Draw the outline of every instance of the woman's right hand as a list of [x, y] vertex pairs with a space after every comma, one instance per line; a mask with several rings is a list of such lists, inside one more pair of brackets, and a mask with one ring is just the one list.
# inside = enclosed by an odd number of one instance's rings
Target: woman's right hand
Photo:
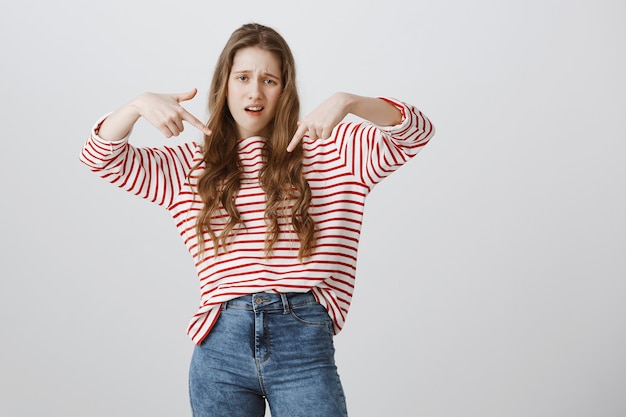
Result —
[[144, 118], [164, 134], [166, 138], [177, 136], [184, 131], [183, 121], [187, 122], [205, 134], [210, 135], [211, 131], [197, 118], [185, 109], [180, 103], [186, 101], [190, 100], [195, 97], [197, 91], [195, 88], [189, 92], [172, 94], [144, 93], [137, 97], [133, 102], [133, 104], [137, 110], [139, 115]]
[[211, 132], [206, 125], [179, 104], [196, 96], [197, 91], [195, 88], [189, 92], [172, 94], [143, 93], [127, 104], [109, 115], [99, 127], [98, 136], [102, 139], [110, 141], [118, 140], [126, 136], [140, 117], [144, 118], [159, 130], [167, 138], [179, 135], [184, 129], [183, 122], [187, 122], [205, 134], [210, 136]]

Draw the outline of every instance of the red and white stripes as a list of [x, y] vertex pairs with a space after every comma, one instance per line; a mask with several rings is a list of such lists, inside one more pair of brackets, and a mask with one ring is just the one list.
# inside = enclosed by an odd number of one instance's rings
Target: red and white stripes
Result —
[[[297, 258], [299, 242], [295, 233], [290, 232], [288, 224], [281, 225], [284, 230], [270, 257], [265, 256], [264, 247], [266, 227], [264, 216], [265, 197], [258, 181], [258, 173], [263, 163], [261, 153], [265, 138], [255, 137], [240, 140], [238, 146], [244, 173], [236, 204], [241, 214], [243, 225], [233, 233], [228, 251], [213, 257], [213, 243], [205, 236], [205, 257], [199, 257], [195, 227], [196, 217], [201, 207], [201, 201], [194, 188], [201, 168], [188, 176], [190, 168], [203, 158], [199, 146], [193, 143], [161, 148], [136, 148], [128, 144], [128, 138], [113, 142], [105, 142], [97, 136], [98, 123], [82, 151], [81, 159], [90, 169], [117, 186], [156, 203], [169, 210], [188, 250], [194, 259], [200, 284], [201, 304], [188, 327], [188, 334], [195, 343], [200, 343], [208, 333], [219, 316], [221, 303], [241, 295], [259, 292], [312, 292], [333, 318], [336, 332], [340, 331], [346, 319], [355, 283], [357, 254], [365, 198], [375, 185], [417, 153], [428, 141], [434, 132], [431, 122], [415, 108], [395, 100], [385, 99], [403, 111], [402, 124], [387, 128], [380, 128], [368, 123], [341, 123], [334, 131], [330, 139], [312, 141], [305, 137], [303, 171], [312, 191], [311, 213], [317, 225], [317, 242], [312, 255], [300, 263]], [[211, 222], [217, 231], [224, 222], [223, 216], [214, 216]]]

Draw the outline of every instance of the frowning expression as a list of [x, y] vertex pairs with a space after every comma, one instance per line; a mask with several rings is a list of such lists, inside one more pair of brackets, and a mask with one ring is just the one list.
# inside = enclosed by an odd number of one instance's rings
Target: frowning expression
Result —
[[255, 136], [269, 137], [269, 124], [273, 120], [280, 95], [282, 90], [281, 63], [277, 56], [266, 50], [256, 47], [247, 47], [236, 51], [228, 81], [227, 105], [237, 125], [240, 139]]

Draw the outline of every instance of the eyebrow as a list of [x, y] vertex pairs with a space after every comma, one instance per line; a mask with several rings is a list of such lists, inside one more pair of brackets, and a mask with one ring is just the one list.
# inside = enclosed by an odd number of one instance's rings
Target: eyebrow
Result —
[[[240, 74], [254, 72], [251, 70], [234, 70], [236, 71], [231, 71], [232, 74]], [[268, 76], [277, 79], [281, 79], [280, 77], [273, 74], [269, 72], [263, 72], [264, 77], [265, 76]]]

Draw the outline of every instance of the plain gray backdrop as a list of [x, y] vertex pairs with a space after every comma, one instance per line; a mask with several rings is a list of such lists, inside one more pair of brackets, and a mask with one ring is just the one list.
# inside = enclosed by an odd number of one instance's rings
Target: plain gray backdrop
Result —
[[[188, 416], [187, 369], [193, 346], [184, 331], [197, 306], [198, 290], [192, 262], [167, 212], [100, 179], [80, 164], [77, 156], [95, 120], [144, 91], [181, 92], [198, 87], [198, 97], [184, 106], [206, 121], [206, 94], [217, 56], [232, 31], [251, 20], [275, 27], [289, 42], [296, 57], [303, 114], [336, 91], [401, 98], [421, 108], [437, 126], [437, 135], [421, 154], [379, 185], [370, 196], [366, 207], [358, 267], [358, 282], [345, 330], [336, 339], [337, 359], [352, 416], [483, 417], [626, 416], [626, 165], [626, 47], [626, 3], [617, 0], [435, 1], [162, 1], [3, 0], [0, 18], [2, 112], [0, 162], [2, 238], [0, 269], [0, 417]], [[150, 126], [140, 121], [131, 140], [139, 146], [198, 140], [201, 135], [189, 126], [183, 137], [169, 142]]]

